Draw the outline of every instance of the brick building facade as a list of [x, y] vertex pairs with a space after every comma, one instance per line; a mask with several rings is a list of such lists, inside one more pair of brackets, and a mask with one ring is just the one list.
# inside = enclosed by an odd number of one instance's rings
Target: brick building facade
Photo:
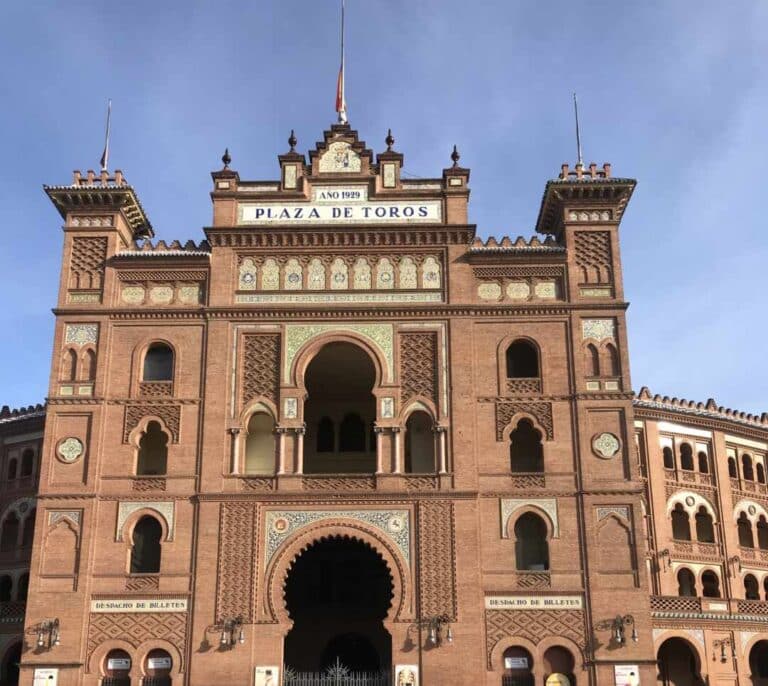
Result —
[[120, 174], [76, 174], [72, 185], [45, 188], [64, 221], [64, 245], [20, 683], [97, 684], [209, 684], [224, 676], [235, 684], [301, 683], [292, 676], [342, 665], [400, 684], [652, 684], [757, 684], [766, 652], [768, 551], [765, 473], [768, 421], [631, 392], [618, 228], [636, 182], [612, 176], [610, 166], [568, 169], [546, 184], [536, 228], [542, 238], [479, 241], [468, 215], [470, 172], [454, 161], [437, 179], [401, 178], [403, 158], [388, 135], [385, 151], [374, 155], [348, 125], [334, 125], [305, 158], [292, 135], [276, 181], [242, 181], [225, 153], [223, 169], [212, 174], [213, 222], [201, 243], [157, 242], [135, 191]]

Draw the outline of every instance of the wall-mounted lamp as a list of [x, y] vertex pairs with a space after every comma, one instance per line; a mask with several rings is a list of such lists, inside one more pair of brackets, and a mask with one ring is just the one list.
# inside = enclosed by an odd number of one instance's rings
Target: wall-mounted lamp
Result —
[[[731, 655], [732, 659], [736, 657], [734, 644], [731, 637], [727, 637], [722, 639], [713, 640], [713, 646], [715, 650], [720, 649], [720, 660], [723, 664], [727, 661], [726, 646], [730, 648]], [[713, 654], [713, 661], [717, 658], [713, 652]]]
[[226, 618], [214, 629], [220, 632], [219, 646], [223, 649], [230, 649], [234, 647], [238, 644], [243, 644], [245, 641], [242, 618], [236, 617], [234, 618]]
[[634, 617], [631, 615], [627, 615], [623, 616], [617, 615], [612, 622], [611, 626], [613, 637], [618, 644], [623, 646], [626, 642], [626, 627], [632, 626], [631, 640], [637, 644], [639, 638], [636, 630]]
[[58, 618], [50, 620], [45, 620], [36, 627], [37, 635], [36, 646], [40, 649], [45, 649], [49, 650], [53, 647], [60, 646], [60, 623]]
[[[431, 647], [439, 647], [445, 644], [449, 645], [453, 643], [453, 632], [450, 623], [450, 618], [446, 615], [437, 615], [439, 616], [430, 617], [419, 620], [409, 627], [408, 631], [409, 635], [411, 628], [425, 629], [427, 632], [427, 644]], [[410, 635], [408, 639], [410, 642]]]

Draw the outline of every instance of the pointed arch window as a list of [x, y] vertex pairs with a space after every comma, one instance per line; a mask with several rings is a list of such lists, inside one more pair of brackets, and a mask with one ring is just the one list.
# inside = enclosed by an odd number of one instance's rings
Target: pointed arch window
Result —
[[705, 474], [709, 474], [709, 461], [707, 453], [704, 451], [698, 451], [698, 469], [700, 473]]
[[137, 523], [133, 530], [130, 569], [131, 574], [150, 573], [156, 573], [160, 572], [162, 527], [156, 518], [145, 514]]
[[679, 448], [680, 454], [680, 465], [682, 470], [690, 471], [694, 471], [693, 451], [691, 445], [687, 443], [682, 443]]
[[245, 464], [245, 473], [250, 474], [271, 474], [275, 472], [276, 457], [275, 422], [272, 416], [264, 412], [256, 412], [249, 419], [247, 430]]
[[77, 354], [75, 350], [70, 348], [64, 352], [62, 359], [62, 363], [60, 376], [62, 381], [73, 381], [76, 379], [77, 371]]
[[619, 355], [616, 347], [613, 344], [609, 343], [605, 345], [606, 363], [606, 371], [610, 376], [617, 377], [621, 375]]
[[760, 600], [759, 586], [756, 577], [751, 574], [747, 574], [744, 578], [744, 582], [745, 600]]
[[746, 513], [742, 512], [737, 521], [737, 526], [739, 545], [746, 548], [754, 548], [754, 538], [752, 529], [752, 525], [747, 516]]
[[707, 570], [702, 575], [702, 593], [705, 598], [720, 598], [721, 596], [719, 578], [715, 572]]
[[432, 417], [424, 411], [416, 411], [410, 414], [406, 423], [405, 438], [405, 472], [410, 473], [430, 473], [435, 471], [435, 443]]
[[663, 460], [664, 468], [667, 469], [674, 470], [675, 466], [675, 462], [673, 450], [670, 446], [663, 446]]
[[681, 597], [697, 597], [695, 577], [692, 572], [687, 568], [683, 568], [678, 571], [677, 577], [678, 583], [678, 595]]
[[754, 472], [752, 459], [750, 455], [746, 453], [742, 455], [742, 473], [744, 479], [750, 481], [754, 481]]
[[595, 345], [588, 343], [585, 348], [585, 363], [586, 375], [589, 377], [600, 377], [600, 363], [598, 350]]
[[703, 505], [701, 506], [695, 516], [697, 539], [699, 542], [708, 543], [714, 543], [715, 541], [714, 526], [712, 517]]
[[738, 479], [738, 473], [736, 461], [734, 457], [728, 457], [728, 467], [729, 477], [733, 479]]

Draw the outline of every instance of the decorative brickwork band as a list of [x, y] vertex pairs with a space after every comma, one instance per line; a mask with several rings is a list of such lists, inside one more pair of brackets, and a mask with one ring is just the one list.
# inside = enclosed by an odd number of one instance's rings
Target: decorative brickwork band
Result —
[[437, 335], [434, 331], [423, 333], [403, 333], [400, 337], [400, 356], [402, 399], [403, 404], [414, 397], [425, 397], [437, 404], [438, 377], [437, 372]]
[[182, 656], [186, 654], [187, 613], [91, 613], [89, 618], [88, 635], [88, 653], [89, 657], [104, 641], [118, 638], [136, 647], [149, 640], [158, 639], [169, 642], [176, 646]]
[[496, 437], [497, 441], [503, 440], [503, 434], [505, 429], [516, 414], [521, 413], [529, 414], [535, 418], [537, 422], [545, 431], [547, 440], [553, 440], [554, 436], [553, 429], [552, 406], [550, 402], [508, 402], [499, 400], [495, 403], [496, 420]]
[[241, 616], [245, 622], [251, 622], [253, 618], [253, 580], [256, 575], [256, 551], [257, 513], [255, 504], [247, 503], [223, 503], [221, 507], [218, 576], [216, 603], [216, 619]]
[[179, 405], [173, 405], [137, 404], [126, 406], [125, 411], [124, 424], [123, 443], [128, 443], [130, 434], [139, 424], [145, 417], [152, 416], [160, 418], [171, 433], [172, 443], [179, 443], [180, 417], [181, 413]]
[[280, 334], [246, 334], [244, 338], [241, 374], [242, 382], [242, 406], [257, 397], [264, 397], [277, 404], [279, 389], [280, 348]]
[[455, 621], [457, 615], [456, 581], [455, 566], [455, 528], [453, 503], [444, 501], [424, 502], [419, 504], [419, 549], [418, 553], [419, 569], [420, 611], [421, 617], [428, 617], [444, 615]]
[[610, 241], [610, 233], [605, 231], [577, 231], [575, 235], [575, 241], [576, 263], [579, 268], [579, 282], [585, 284], [610, 284], [612, 280], [612, 259]]
[[537, 645], [544, 639], [550, 637], [563, 637], [572, 641], [583, 650], [585, 645], [584, 636], [585, 631], [583, 610], [539, 610], [519, 612], [489, 610], [485, 612], [487, 662], [489, 671], [493, 668], [492, 661], [492, 652], [496, 644], [506, 637], [523, 638]]
[[107, 249], [107, 237], [79, 237], [73, 239], [70, 268], [70, 276], [69, 289], [101, 289]]

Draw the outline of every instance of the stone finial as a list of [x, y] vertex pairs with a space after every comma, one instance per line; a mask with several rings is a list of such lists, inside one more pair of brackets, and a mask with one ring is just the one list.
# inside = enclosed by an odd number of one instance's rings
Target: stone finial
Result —
[[392, 134], [391, 127], [388, 131], [387, 137], [385, 138], [385, 142], [387, 146], [387, 152], [391, 152], [393, 146], [395, 142], [395, 140]]
[[456, 168], [458, 167], [458, 163], [461, 157], [456, 145], [454, 145], [453, 148], [451, 155], [451, 158], [453, 162], [453, 167]]
[[221, 159], [224, 165], [223, 169], [228, 169], [231, 162], [231, 157], [229, 153], [228, 146], [225, 150], [224, 154], [223, 154]]
[[290, 148], [289, 153], [294, 153], [295, 152], [295, 148], [298, 142], [293, 129], [291, 129], [290, 136], [289, 135], [288, 141]]

